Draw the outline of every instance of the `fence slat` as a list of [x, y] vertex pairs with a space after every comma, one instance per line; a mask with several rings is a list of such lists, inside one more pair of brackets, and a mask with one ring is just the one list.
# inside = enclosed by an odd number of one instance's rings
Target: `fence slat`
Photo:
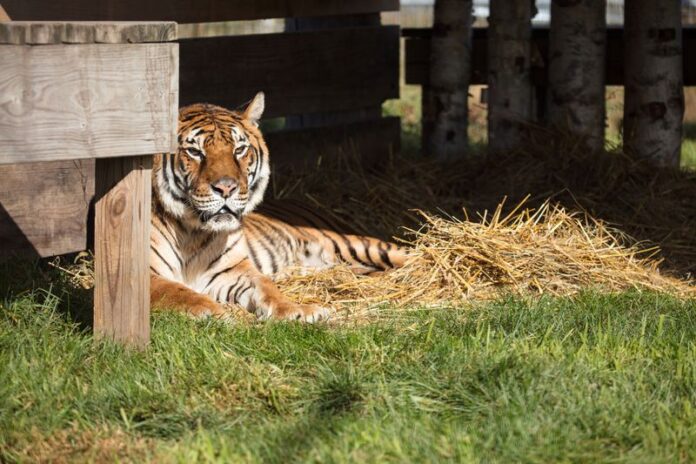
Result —
[[399, 9], [399, 0], [206, 0], [199, 0], [194, 2], [189, 0], [77, 0], [64, 1], [47, 0], [3, 0], [3, 6], [14, 20], [124, 21], [175, 21], [181, 23], [189, 23], [293, 17], [305, 17], [373, 13], [384, 11], [395, 11]]
[[199, 102], [209, 102], [232, 108], [250, 99], [256, 92], [263, 90], [266, 94], [267, 106], [265, 116], [270, 117], [316, 112], [325, 112], [358, 109], [380, 104], [386, 99], [398, 97], [399, 28], [390, 26], [261, 35], [182, 40], [180, 44], [180, 71], [181, 105]]

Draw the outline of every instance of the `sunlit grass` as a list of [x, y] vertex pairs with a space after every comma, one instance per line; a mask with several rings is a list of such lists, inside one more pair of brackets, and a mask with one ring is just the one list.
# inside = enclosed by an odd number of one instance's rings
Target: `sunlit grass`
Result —
[[586, 292], [575, 298], [509, 299], [467, 307], [394, 313], [392, 321], [360, 326], [308, 325], [276, 323], [231, 325], [212, 321], [196, 322], [174, 314], [156, 314], [153, 318], [152, 344], [146, 352], [133, 352], [107, 342], [99, 342], [70, 322], [66, 294], [56, 289], [35, 289], [19, 294], [8, 293], [0, 305], [0, 461], [68, 460], [182, 462], [204, 461], [233, 462], [435, 462], [439, 461], [534, 462], [582, 461], [653, 462], [693, 461], [696, 432], [696, 301], [681, 301], [664, 294], [633, 292], [611, 295]]

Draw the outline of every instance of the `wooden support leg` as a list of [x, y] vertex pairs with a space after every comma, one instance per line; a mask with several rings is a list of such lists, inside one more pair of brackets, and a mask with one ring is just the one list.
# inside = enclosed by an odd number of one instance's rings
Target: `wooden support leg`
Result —
[[149, 254], [151, 179], [152, 156], [137, 156], [124, 158], [100, 159], [96, 160], [95, 185], [96, 194], [95, 215], [95, 270], [94, 325], [95, 334], [140, 347], [147, 345], [150, 333], [149, 308], [150, 295]]

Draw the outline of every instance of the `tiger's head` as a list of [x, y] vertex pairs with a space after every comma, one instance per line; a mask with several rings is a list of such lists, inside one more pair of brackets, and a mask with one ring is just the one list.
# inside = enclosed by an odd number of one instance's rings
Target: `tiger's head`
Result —
[[164, 209], [170, 214], [199, 229], [210, 231], [228, 231], [238, 228], [242, 217], [251, 211], [261, 202], [270, 177], [269, 154], [258, 124], [264, 109], [264, 94], [259, 92], [244, 110], [232, 111], [210, 104], [194, 104], [181, 109], [179, 115], [178, 140], [178, 151], [173, 154], [165, 154], [155, 158], [154, 177], [156, 192]]

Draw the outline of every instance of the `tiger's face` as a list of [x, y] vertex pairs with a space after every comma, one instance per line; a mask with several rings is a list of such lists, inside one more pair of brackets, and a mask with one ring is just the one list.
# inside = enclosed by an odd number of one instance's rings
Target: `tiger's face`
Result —
[[269, 179], [270, 172], [268, 150], [257, 125], [264, 109], [264, 94], [259, 92], [244, 111], [232, 111], [216, 106], [205, 104], [196, 104], [180, 109], [178, 136], [179, 146], [176, 154], [163, 155], [159, 163], [155, 160], [155, 180], [161, 202], [168, 212], [192, 224], [197, 228], [209, 231], [222, 231], [238, 229], [242, 217], [254, 209], [261, 201]]

